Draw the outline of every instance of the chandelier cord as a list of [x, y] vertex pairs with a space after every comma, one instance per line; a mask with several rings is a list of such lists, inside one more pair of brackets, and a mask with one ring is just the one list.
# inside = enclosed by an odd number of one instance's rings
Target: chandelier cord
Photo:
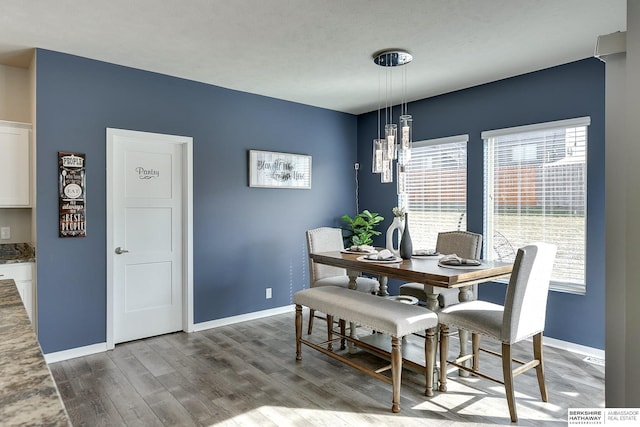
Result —
[[359, 212], [359, 180], [358, 178], [359, 166], [356, 162], [356, 165], [358, 165], [358, 167], [354, 166], [355, 184], [355, 198], [356, 216]]
[[381, 69], [378, 69], [378, 101], [377, 122], [377, 136], [379, 141], [380, 139], [380, 134], [381, 136], [380, 129], [380, 122], [381, 96]]
[[402, 79], [403, 97], [401, 107], [401, 114], [403, 115], [407, 115], [408, 113], [407, 90], [407, 67], [403, 67]]

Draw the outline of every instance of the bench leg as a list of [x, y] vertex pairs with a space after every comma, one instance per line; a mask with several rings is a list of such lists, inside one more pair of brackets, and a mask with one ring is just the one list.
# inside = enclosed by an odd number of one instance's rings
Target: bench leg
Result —
[[425, 396], [434, 396], [433, 388], [433, 384], [434, 372], [436, 357], [436, 334], [437, 328], [431, 328], [426, 330], [425, 348], [425, 352], [426, 368], [425, 366], [426, 383]]
[[302, 360], [301, 349], [301, 345], [302, 323], [303, 319], [302, 318], [302, 306], [297, 304], [296, 305], [295, 323], [296, 343], [296, 360]]
[[334, 316], [326, 314], [327, 326], [327, 330], [328, 348], [331, 352], [333, 349], [332, 339], [333, 333], [333, 317]]
[[392, 412], [396, 413], [400, 412], [400, 406], [399, 406], [401, 382], [402, 362], [402, 348], [401, 339], [396, 337], [392, 337], [391, 348], [392, 346], [391, 357], [392, 381], [393, 396], [392, 399]]

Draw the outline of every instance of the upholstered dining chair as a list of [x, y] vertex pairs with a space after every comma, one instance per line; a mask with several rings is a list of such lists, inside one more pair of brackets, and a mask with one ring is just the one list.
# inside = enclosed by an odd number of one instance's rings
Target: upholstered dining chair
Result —
[[[548, 398], [544, 375], [543, 352], [542, 343], [550, 278], [557, 248], [553, 244], [535, 243], [518, 249], [516, 258], [503, 305], [476, 300], [453, 305], [442, 310], [438, 313], [440, 328], [440, 391], [446, 391], [447, 371], [446, 367], [447, 363], [486, 379], [504, 384], [511, 420], [516, 423], [517, 415], [513, 383], [514, 377], [532, 368], [536, 369], [538, 383], [542, 401], [547, 402]], [[472, 333], [472, 354], [464, 355], [452, 361], [448, 361], [448, 329], [452, 325]], [[479, 354], [480, 350], [502, 358], [503, 381], [497, 379], [479, 371]], [[526, 363], [512, 358], [512, 345], [533, 336], [533, 359]], [[480, 348], [480, 338], [481, 334], [502, 342], [501, 353]], [[471, 368], [464, 366], [465, 361], [472, 359]], [[516, 362], [519, 366], [513, 369], [512, 362]]]
[[[335, 251], [339, 251], [344, 249], [343, 238], [341, 228], [321, 227], [306, 231], [308, 253], [313, 253]], [[349, 283], [349, 277], [345, 269], [327, 265], [316, 263], [309, 257], [309, 269], [310, 287], [328, 286], [328, 285], [344, 287], [348, 287]], [[378, 291], [379, 287], [379, 283], [377, 279], [362, 277], [356, 277], [356, 290], [369, 293], [374, 293]], [[308, 334], [311, 334], [312, 330], [315, 311], [311, 310], [309, 315]]]
[[[440, 232], [437, 237], [436, 246], [435, 250], [442, 254], [455, 254], [463, 258], [479, 259], [481, 254], [482, 244], [482, 235], [466, 231], [449, 231], [447, 232]], [[458, 303], [458, 295], [459, 291], [456, 289], [448, 289], [429, 287], [429, 292], [438, 295], [438, 306], [443, 307]], [[427, 296], [425, 292], [425, 285], [411, 282], [403, 284], [399, 288], [400, 295], [407, 295], [412, 296], [423, 302], [427, 302]], [[477, 285], [472, 286], [473, 300], [477, 299]]]

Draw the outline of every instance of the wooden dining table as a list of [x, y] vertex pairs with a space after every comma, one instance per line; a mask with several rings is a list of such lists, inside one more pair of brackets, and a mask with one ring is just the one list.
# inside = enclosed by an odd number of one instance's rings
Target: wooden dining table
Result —
[[[460, 291], [458, 297], [460, 302], [469, 301], [472, 295], [471, 286], [477, 284], [507, 277], [512, 273], [513, 263], [489, 260], [481, 260], [481, 266], [441, 266], [438, 261], [440, 257], [436, 256], [413, 257], [407, 260], [403, 259], [396, 263], [378, 262], [366, 259], [364, 254], [350, 253], [346, 251], [331, 251], [333, 252], [312, 253], [308, 255], [314, 262], [346, 269], [349, 279], [349, 288], [356, 289], [356, 278], [362, 274], [376, 276], [380, 283], [379, 296], [388, 296], [387, 285], [388, 277], [408, 282], [415, 282], [424, 284], [427, 298], [426, 307], [433, 311], [439, 311], [437, 288], [456, 288]], [[460, 355], [468, 355], [468, 336], [465, 331], [461, 331]], [[355, 328], [351, 327], [351, 333], [356, 339]]]
[[308, 254], [314, 262], [338, 267], [345, 268], [350, 279], [349, 287], [355, 290], [357, 277], [362, 274], [377, 275], [380, 285], [379, 296], [387, 296], [387, 281], [389, 277], [407, 282], [416, 282], [424, 284], [427, 295], [427, 308], [437, 312], [439, 306], [437, 297], [437, 293], [431, 292], [432, 288], [459, 288], [459, 298], [460, 302], [469, 301], [471, 294], [470, 285], [491, 281], [509, 276], [513, 267], [512, 263], [497, 261], [481, 260], [481, 266], [442, 266], [438, 264], [439, 256], [411, 257], [413, 258], [394, 263], [378, 262], [365, 259], [364, 254], [354, 254], [341, 251], [332, 252], [312, 253]]

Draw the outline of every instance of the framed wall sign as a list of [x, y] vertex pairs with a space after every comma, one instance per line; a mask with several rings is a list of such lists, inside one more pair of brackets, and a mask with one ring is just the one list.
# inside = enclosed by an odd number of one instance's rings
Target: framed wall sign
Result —
[[267, 151], [249, 150], [249, 183], [250, 187], [282, 188], [299, 189], [311, 189], [312, 157], [308, 155], [285, 153]]
[[58, 172], [59, 194], [59, 237], [86, 237], [86, 188], [85, 184], [86, 174], [86, 155], [82, 153], [58, 152]]

